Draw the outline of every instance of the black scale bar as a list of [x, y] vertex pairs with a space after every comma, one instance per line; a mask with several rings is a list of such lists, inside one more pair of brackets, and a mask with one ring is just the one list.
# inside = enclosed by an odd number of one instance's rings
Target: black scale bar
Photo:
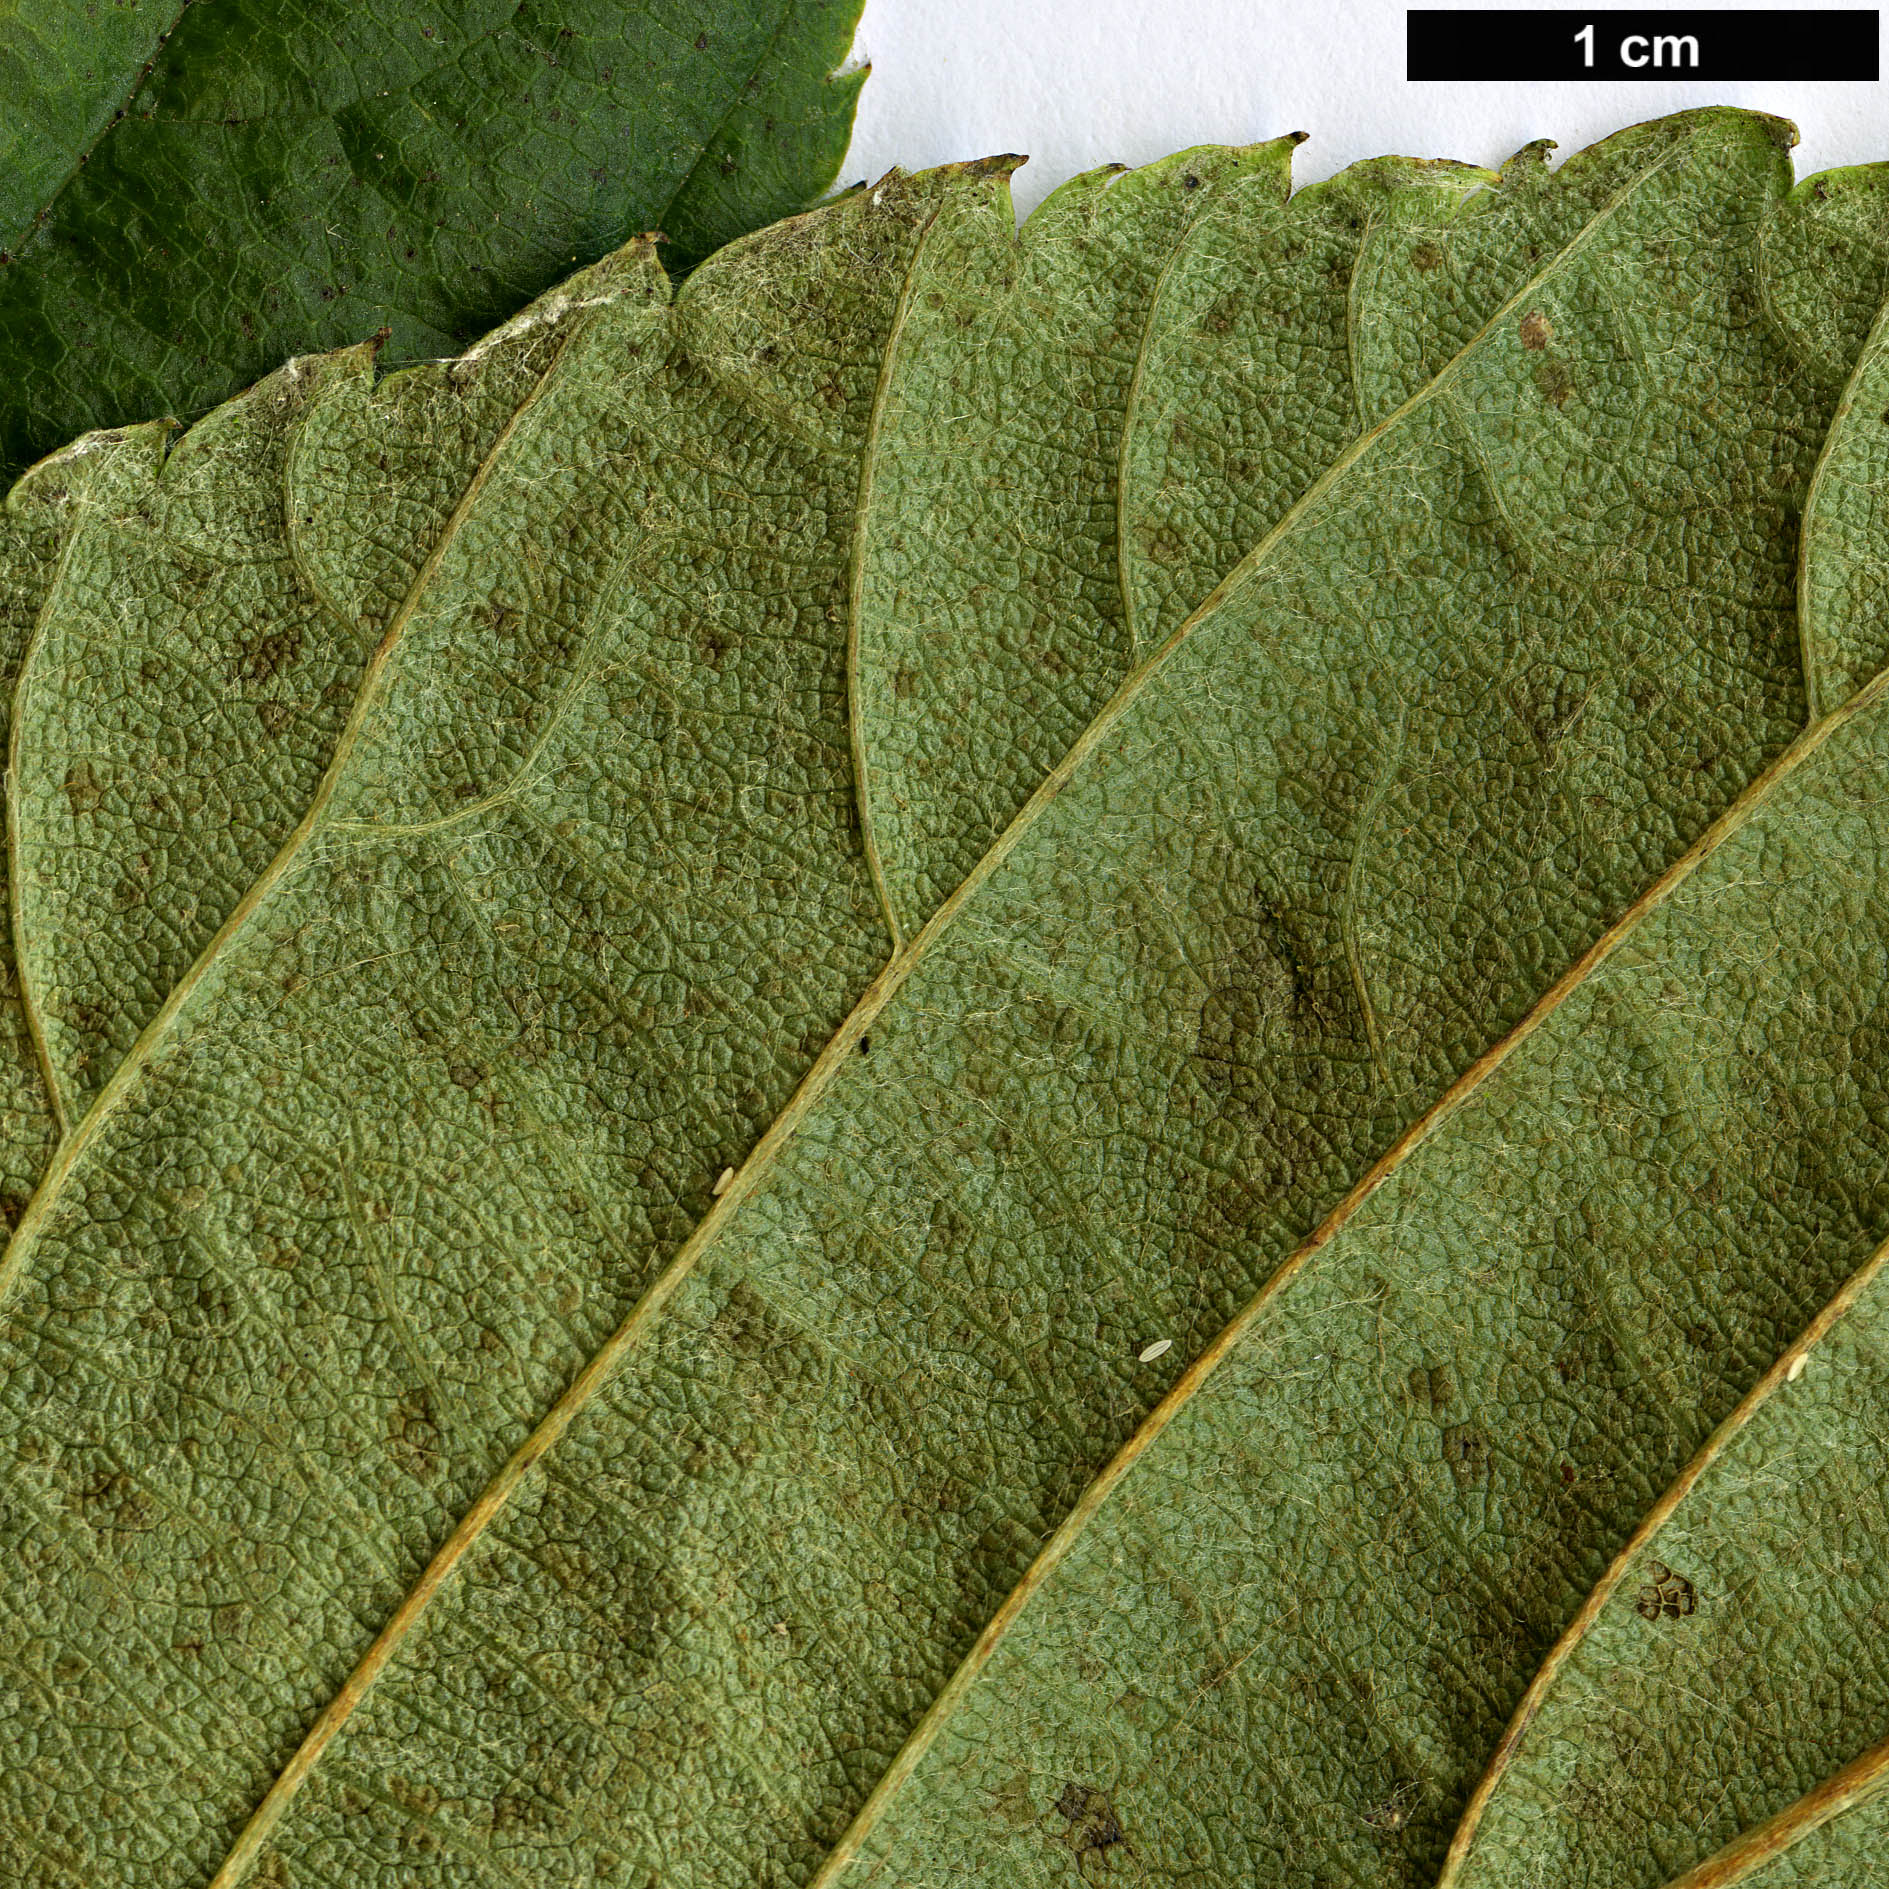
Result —
[[1407, 77], [1411, 80], [1683, 80], [1870, 81], [1879, 78], [1879, 12], [1839, 9], [1548, 11], [1511, 9], [1483, 11], [1425, 9], [1407, 12]]

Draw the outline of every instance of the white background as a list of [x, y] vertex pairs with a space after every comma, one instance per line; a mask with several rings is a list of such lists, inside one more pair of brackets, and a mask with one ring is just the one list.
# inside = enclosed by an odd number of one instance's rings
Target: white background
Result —
[[[1138, 163], [1198, 143], [1244, 143], [1300, 129], [1311, 136], [1295, 157], [1295, 180], [1313, 182], [1358, 159], [1390, 153], [1495, 164], [1537, 136], [1556, 139], [1561, 156], [1627, 124], [1692, 105], [1734, 103], [1787, 116], [1801, 129], [1797, 173], [1889, 158], [1889, 101], [1879, 83], [1411, 83], [1404, 80], [1404, 0], [964, 0], [867, 0], [854, 51], [871, 65], [842, 182], [876, 177], [894, 163], [910, 168], [1009, 151], [1031, 155], [1012, 186], [1021, 213], [1066, 177], [1107, 161]], [[1463, 5], [1471, 0], [1419, 0], [1427, 5]]]

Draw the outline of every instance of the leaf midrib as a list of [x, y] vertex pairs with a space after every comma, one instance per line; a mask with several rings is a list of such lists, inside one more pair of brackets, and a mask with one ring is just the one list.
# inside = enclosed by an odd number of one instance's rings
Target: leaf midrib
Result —
[[[874, 979], [694, 1233], [467, 1512], [309, 1733], [251, 1818], [208, 1889], [235, 1889], [297, 1792], [460, 1562], [536, 1466], [610, 1381], [775, 1163], [877, 1018], [982, 885], [994, 875], [1080, 767], [1194, 632], [1265, 567], [1277, 547], [1320, 507], [1329, 491], [1404, 418], [1446, 392], [1482, 341], [1545, 281], [1597, 239], [1621, 207], [1690, 149], [1680, 142], [1637, 170], [1554, 256], [1496, 310], [1437, 376], [1345, 449], [1267, 534], [1123, 683], [954, 892]], [[1445, 1111], [1459, 1104], [1624, 936], [1630, 922], [1658, 903], [1724, 838], [1758, 792], [1797, 764], [1878, 690], [1873, 684], [1841, 714], [1798, 739], [1564, 977], [1510, 1035], [1479, 1058], [1381, 1161], [1255, 1301], [1188, 1370], [1064, 1522], [919, 1726], [811, 1886], [824, 1889], [848, 1860], [878, 1810], [912, 1768], [1035, 1586], [1086, 1524], [1127, 1466], [1204, 1380], [1269, 1297], [1348, 1217], [1368, 1192], [1416, 1148]], [[0, 1298], [11, 1276], [0, 1271]], [[20, 1228], [34, 1218], [38, 1194]]]

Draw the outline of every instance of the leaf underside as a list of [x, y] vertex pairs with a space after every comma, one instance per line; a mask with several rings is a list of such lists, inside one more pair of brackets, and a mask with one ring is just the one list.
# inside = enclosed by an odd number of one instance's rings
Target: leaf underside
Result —
[[11, 666], [10, 972], [0, 1040], [14, 1237], [0, 1266], [0, 1841], [36, 1884], [607, 1883], [1322, 1881], [1662, 1885], [1729, 1844], [1741, 1882], [1833, 1881], [1870, 1847], [1884, 1702], [1852, 1657], [1878, 1560], [1873, 1249], [1889, 1234], [1884, 875], [1881, 429], [1889, 184], [1873, 169], [1792, 184], [1778, 121], [1712, 110], [1634, 128], [1552, 169], [1534, 146], [1497, 172], [1387, 158], [1291, 193], [1289, 140], [1075, 179], [1014, 230], [1003, 158], [880, 183], [718, 251], [674, 290], [648, 241], [610, 254], [459, 358], [380, 377], [373, 345], [297, 360], [196, 424], [101, 433], [36, 469], [7, 502], [0, 616]]

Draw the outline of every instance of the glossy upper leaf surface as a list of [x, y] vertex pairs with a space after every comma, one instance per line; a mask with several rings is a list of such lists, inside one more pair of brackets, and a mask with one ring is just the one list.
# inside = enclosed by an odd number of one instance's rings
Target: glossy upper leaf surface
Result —
[[0, 35], [0, 97], [16, 104], [5, 131], [22, 147], [0, 200], [0, 468], [18, 468], [82, 428], [206, 408], [294, 353], [356, 341], [385, 326], [395, 358], [450, 354], [558, 279], [641, 231], [664, 229], [683, 263], [807, 203], [831, 182], [847, 143], [861, 73], [839, 75], [859, 9], [853, 0], [746, 0], [717, 7], [676, 0], [629, 8], [610, 0], [409, 0], [370, 10], [338, 0], [203, 0], [189, 7], [11, 9]]
[[59, 192], [139, 86], [147, 67], [182, 11], [179, 0], [132, 0], [132, 4], [91, 8], [75, 7], [67, 0], [14, 0], [0, 20], [0, 252], [15, 254], [49, 201]]

